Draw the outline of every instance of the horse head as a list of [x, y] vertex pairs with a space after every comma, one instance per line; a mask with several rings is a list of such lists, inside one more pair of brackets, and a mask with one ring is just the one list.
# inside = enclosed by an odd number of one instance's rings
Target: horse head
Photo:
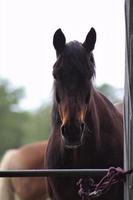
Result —
[[65, 146], [73, 148], [78, 146], [82, 144], [82, 141], [86, 127], [87, 127], [86, 122], [86, 115], [91, 100], [92, 86], [92, 79], [95, 74], [95, 64], [92, 52], [94, 48], [96, 40], [96, 33], [94, 29], [95, 28], [91, 28], [83, 44], [77, 41], [73, 41], [66, 44], [66, 38], [60, 28], [55, 33], [53, 39], [53, 44], [56, 51], [57, 56], [57, 60], [53, 67], [54, 85], [54, 90], [55, 88], [54, 94], [56, 103], [58, 108], [60, 120], [60, 133], [62, 137], [62, 140]]

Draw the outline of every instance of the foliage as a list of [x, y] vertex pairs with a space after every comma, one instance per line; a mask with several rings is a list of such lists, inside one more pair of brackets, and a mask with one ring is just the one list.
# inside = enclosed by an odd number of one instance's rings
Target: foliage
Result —
[[16, 148], [24, 144], [32, 142], [39, 140], [47, 139], [50, 132], [50, 109], [51, 107], [49, 105], [43, 106], [35, 112], [21, 111], [19, 107], [20, 101], [24, 95], [24, 91], [22, 88], [12, 89], [11, 86], [8, 81], [4, 80], [0, 80], [0, 157], [5, 151], [6, 150], [12, 148]]
[[117, 89], [110, 85], [105, 83], [106, 84], [103, 84], [97, 87], [97, 91], [98, 90], [103, 94], [113, 103], [121, 101], [120, 97], [118, 95], [118, 89]]
[[51, 128], [50, 126], [51, 116], [50, 111], [51, 113], [51, 107], [50, 105], [46, 105], [41, 107], [35, 112], [31, 113], [30, 119], [26, 125], [25, 127], [25, 131], [23, 141], [24, 145], [26, 143], [34, 142], [34, 141], [47, 139], [50, 133]]
[[9, 87], [9, 83], [6, 81], [4, 81], [0, 80], [0, 156], [5, 150], [5, 149], [17, 147], [21, 145], [21, 140], [23, 136], [24, 126], [25, 121], [28, 119], [28, 113], [26, 112], [20, 112], [14, 111], [17, 109], [18, 103], [20, 99], [23, 96], [24, 92], [22, 88], [13, 90]]

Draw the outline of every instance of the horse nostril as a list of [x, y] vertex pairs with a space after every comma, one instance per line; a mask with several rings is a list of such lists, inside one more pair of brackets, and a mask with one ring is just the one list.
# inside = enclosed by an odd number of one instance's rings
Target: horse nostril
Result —
[[83, 133], [85, 129], [85, 122], [82, 122], [81, 125], [81, 132]]

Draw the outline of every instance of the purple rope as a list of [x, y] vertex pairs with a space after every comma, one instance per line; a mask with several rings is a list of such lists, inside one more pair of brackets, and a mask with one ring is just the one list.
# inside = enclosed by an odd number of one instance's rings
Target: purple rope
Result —
[[113, 167], [111, 167], [105, 176], [101, 179], [99, 183], [96, 184], [92, 178], [82, 179], [79, 180], [77, 184], [79, 187], [79, 192], [78, 192], [82, 200], [90, 200], [100, 196], [103, 195], [109, 191], [112, 186], [113, 185], [121, 181], [124, 181], [126, 175], [129, 174], [133, 173], [133, 170], [130, 170], [125, 172], [122, 168], [118, 167], [117, 168]]

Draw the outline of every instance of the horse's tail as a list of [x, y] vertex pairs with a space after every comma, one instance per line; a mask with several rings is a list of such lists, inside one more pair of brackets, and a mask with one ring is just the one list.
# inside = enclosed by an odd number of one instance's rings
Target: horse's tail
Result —
[[[14, 192], [12, 186], [11, 182], [11, 178], [0, 178], [0, 200], [15, 200]], [[14, 155], [15, 150], [10, 150], [6, 152], [1, 161], [0, 166], [0, 170], [6, 170], [10, 169], [10, 163], [13, 153]]]

